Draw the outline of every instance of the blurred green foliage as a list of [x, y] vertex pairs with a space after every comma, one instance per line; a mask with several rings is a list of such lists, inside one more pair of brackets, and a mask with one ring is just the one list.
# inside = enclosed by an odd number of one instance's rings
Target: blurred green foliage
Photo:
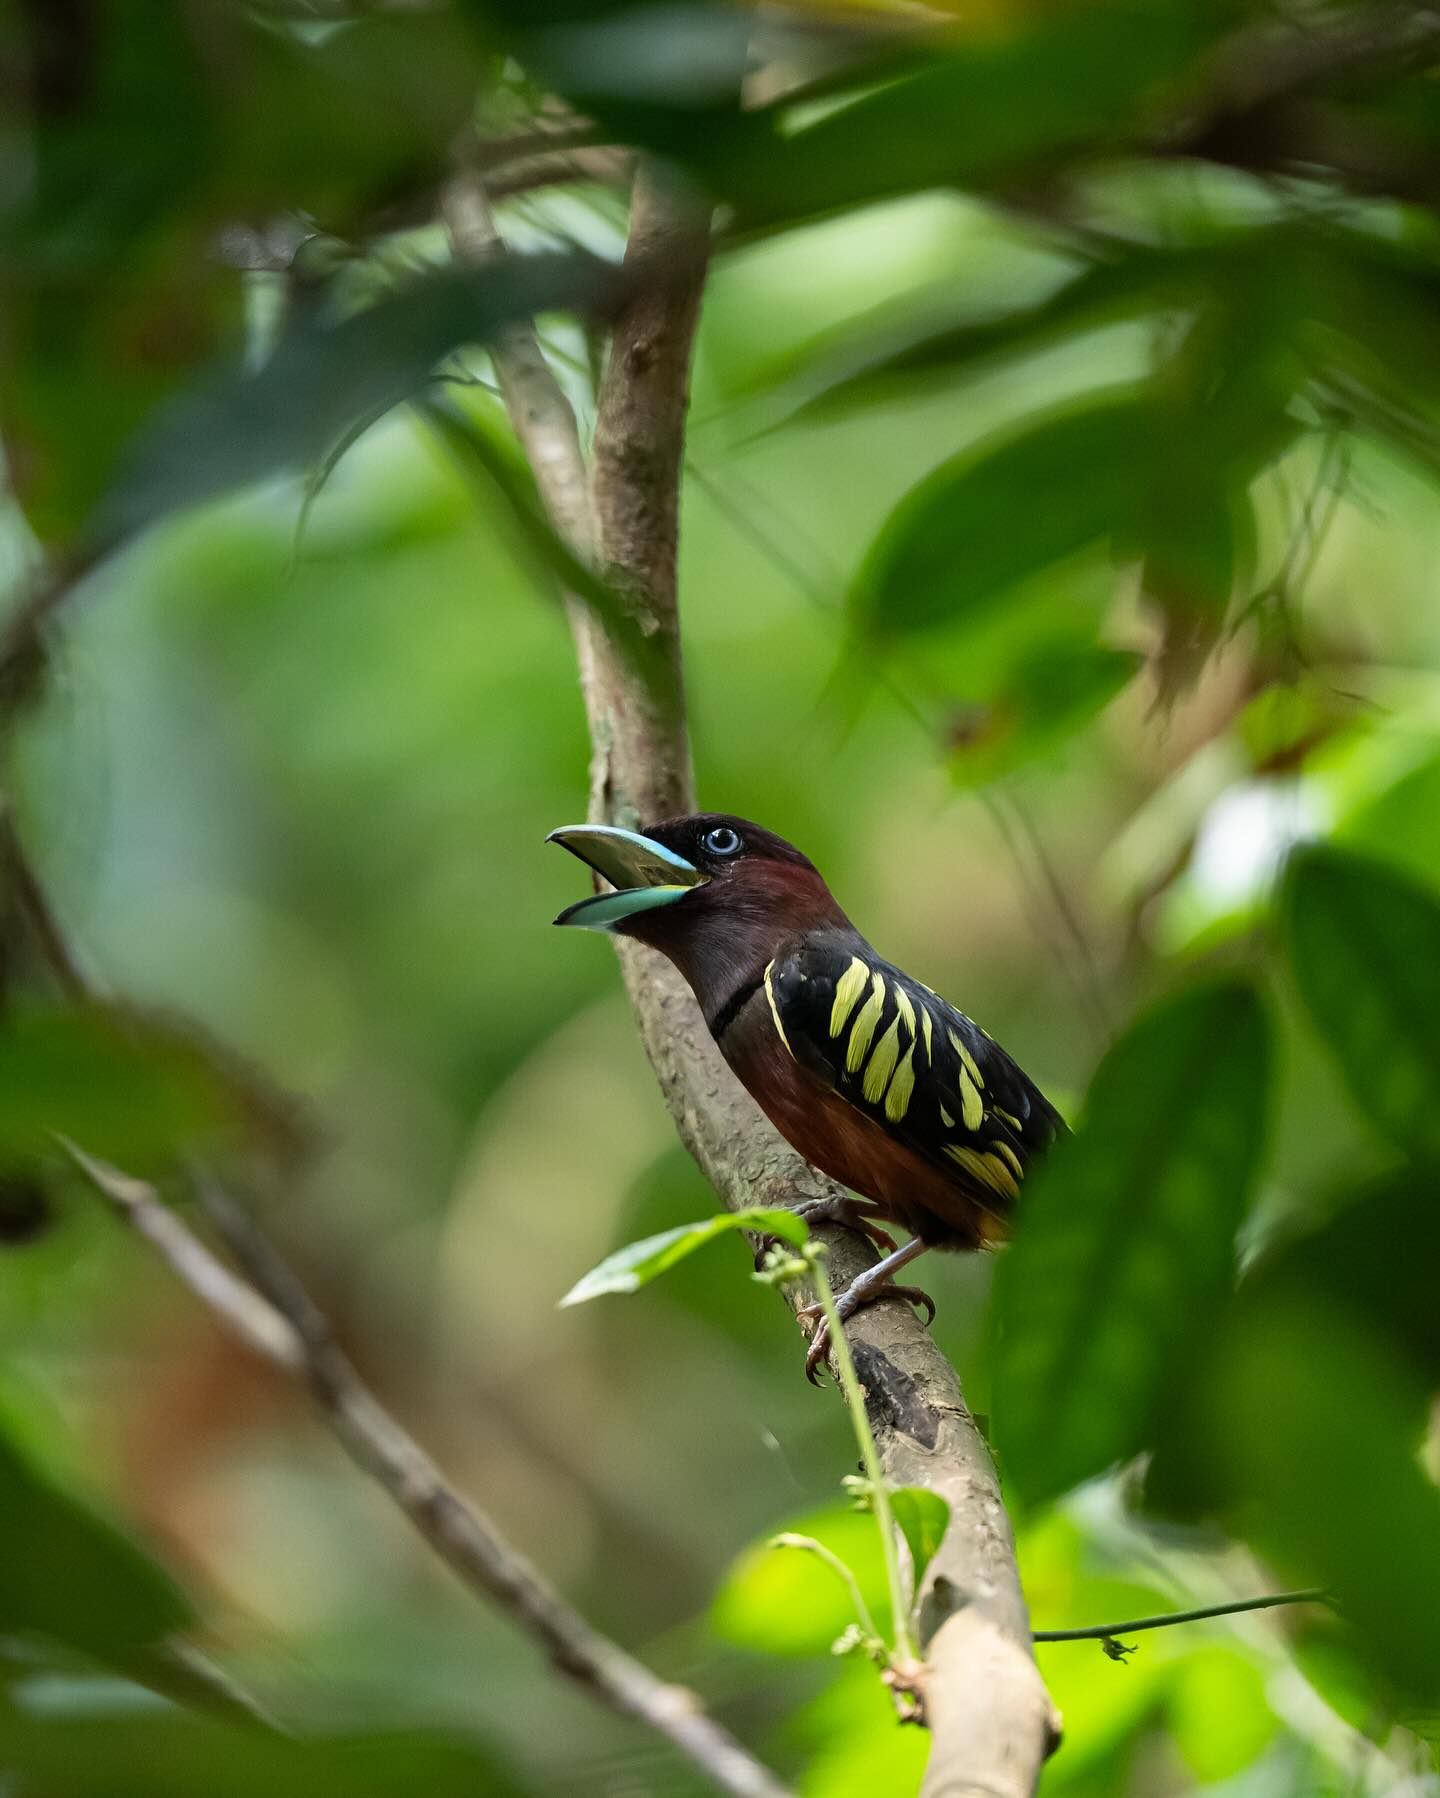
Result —
[[1080, 1131], [1027, 1186], [1025, 1226], [1003, 1264], [997, 1292], [999, 1366], [995, 1399], [999, 1456], [1018, 1494], [1030, 1502], [1047, 1501], [1144, 1448], [1192, 1346], [1211, 1335], [1233, 1284], [1233, 1244], [1253, 1190], [1262, 1147], [1269, 1074], [1266, 1024], [1249, 984], [1228, 981], [1197, 987], [1145, 1016], [1108, 1054], [1093, 1079]]
[[[158, 0], [6, 6], [0, 423], [11, 484], [4, 563], [17, 608], [44, 553], [87, 575], [46, 628], [44, 679], [6, 637], [3, 794], [82, 965], [137, 1010], [77, 1009], [46, 979], [22, 893], [0, 892], [0, 1325], [10, 1387], [0, 1442], [0, 1782], [23, 1798], [162, 1798], [171, 1791], [689, 1793], [693, 1772], [570, 1689], [444, 1579], [311, 1429], [292, 1394], [245, 1360], [66, 1174], [56, 1133], [162, 1178], [201, 1148], [245, 1182], [368, 1371], [468, 1489], [587, 1612], [705, 1699], [808, 1798], [915, 1791], [925, 1755], [865, 1665], [828, 1656], [852, 1615], [845, 1587], [813, 1557], [759, 1547], [785, 1526], [839, 1551], [881, 1604], [872, 1523], [829, 1503], [852, 1452], [841, 1407], [811, 1398], [783, 1312], [723, 1242], [626, 1306], [553, 1307], [610, 1250], [714, 1209], [664, 1117], [601, 945], [547, 929], [575, 884], [539, 845], [583, 806], [588, 752], [557, 584], [608, 606], [546, 529], [499, 404], [484, 342], [530, 309], [588, 436], [605, 312], [619, 290], [624, 196], [532, 139], [661, 151], [717, 202], [717, 245], [694, 371], [681, 570], [694, 748], [704, 801], [759, 817], [805, 847], [877, 945], [977, 1016], [1074, 1116], [1078, 1132], [1029, 1192], [990, 1314], [990, 1257], [937, 1268], [940, 1337], [998, 1442], [1036, 1626], [1079, 1627], [1304, 1582], [1339, 1605], [1148, 1633], [1123, 1666], [1083, 1642], [1038, 1650], [1067, 1731], [1043, 1787], [1058, 1798], [1434, 1792], [1440, 1694], [1437, 1458], [1440, 1015], [1440, 354], [1440, 40], [1424, 11], [1330, 1], [1282, 11], [1239, 0], [1003, 0], [891, 12], [501, 0], [400, 7]], [[490, 174], [513, 260], [457, 271], [439, 207], [459, 139]], [[180, 1633], [301, 1739], [200, 1716], [161, 1664]]]

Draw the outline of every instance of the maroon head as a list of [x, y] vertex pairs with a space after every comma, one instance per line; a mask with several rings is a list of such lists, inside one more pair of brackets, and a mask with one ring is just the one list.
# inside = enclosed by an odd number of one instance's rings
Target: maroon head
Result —
[[848, 927], [848, 922], [813, 863], [785, 840], [752, 822], [728, 814], [704, 813], [657, 823], [638, 833], [610, 826], [562, 827], [549, 835], [602, 875], [616, 889], [569, 906], [554, 922], [630, 936], [665, 953], [689, 982], [708, 1016], [742, 985], [756, 979], [787, 938], [825, 926]]

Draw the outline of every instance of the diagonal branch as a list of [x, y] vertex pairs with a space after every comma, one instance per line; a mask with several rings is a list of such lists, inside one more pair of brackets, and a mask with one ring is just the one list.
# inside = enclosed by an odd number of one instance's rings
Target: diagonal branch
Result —
[[365, 1386], [293, 1272], [215, 1181], [201, 1170], [193, 1176], [200, 1202], [256, 1285], [233, 1274], [146, 1183], [131, 1177], [66, 1144], [76, 1166], [125, 1223], [158, 1250], [173, 1271], [246, 1348], [306, 1383], [322, 1416], [353, 1462], [381, 1486], [434, 1551], [470, 1588], [496, 1603], [544, 1647], [554, 1665], [597, 1698], [663, 1735], [719, 1789], [740, 1798], [785, 1798], [784, 1788], [705, 1712], [688, 1689], [666, 1683], [589, 1625], [502, 1536], [493, 1523], [450, 1484], [429, 1457]]
[[[708, 221], [693, 199], [650, 165], [641, 164], [634, 187], [628, 265], [643, 257], [650, 276], [618, 315], [599, 403], [587, 510], [577, 504], [584, 464], [572, 414], [532, 334], [512, 333], [496, 354], [507, 402], [557, 530], [624, 595], [668, 670], [670, 691], [657, 701], [593, 611], [574, 605], [570, 614], [593, 748], [590, 817], [633, 826], [695, 807], [685, 722], [676, 577], [680, 475], [689, 363], [708, 255]], [[1028, 1798], [1058, 1737], [1058, 1720], [1034, 1664], [1011, 1532], [993, 1465], [952, 1370], [907, 1304], [886, 1301], [860, 1312], [846, 1330], [888, 1481], [930, 1487], [948, 1499], [952, 1523], [928, 1575], [921, 1619], [927, 1660], [924, 1701], [934, 1740], [924, 1798]], [[680, 1137], [728, 1208], [794, 1204], [840, 1192], [786, 1146], [724, 1065], [684, 981], [659, 957], [620, 939], [623, 972], [645, 1046]], [[869, 1245], [853, 1231], [821, 1226], [837, 1285], [874, 1262]], [[462, 236], [451, 213], [459, 253], [493, 253], [494, 233]], [[488, 216], [479, 190], [471, 219]]]

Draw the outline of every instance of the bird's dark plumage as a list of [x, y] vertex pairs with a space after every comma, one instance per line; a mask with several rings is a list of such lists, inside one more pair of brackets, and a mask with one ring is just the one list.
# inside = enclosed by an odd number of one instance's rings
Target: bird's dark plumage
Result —
[[980, 1243], [1000, 1236], [1030, 1159], [1050, 1146], [1059, 1124], [1058, 1115], [1013, 1060], [963, 1013], [874, 953], [857, 931], [831, 931], [803, 941], [769, 965], [764, 983], [775, 1026], [795, 1061], [900, 1146], [918, 1157], [965, 1200], [960, 1216], [953, 1205], [911, 1207], [902, 1199], [888, 1201], [900, 1221], [930, 1243], [973, 1238]]
[[[622, 893], [571, 908], [562, 921], [585, 922], [587, 906], [609, 906], [603, 927], [640, 939], [667, 954], [691, 985], [725, 1059], [780, 1131], [803, 1156], [929, 1245], [978, 1248], [1001, 1237], [1029, 1166], [1065, 1128], [1056, 1110], [1007, 1053], [954, 1006], [877, 954], [840, 908], [814, 865], [791, 845], [758, 825], [727, 814], [702, 814], [652, 825], [631, 843], [660, 844], [681, 885], [637, 886], [631, 912]], [[618, 869], [606, 843], [594, 858], [584, 845], [596, 834], [577, 827], [556, 834], [614, 880]]]

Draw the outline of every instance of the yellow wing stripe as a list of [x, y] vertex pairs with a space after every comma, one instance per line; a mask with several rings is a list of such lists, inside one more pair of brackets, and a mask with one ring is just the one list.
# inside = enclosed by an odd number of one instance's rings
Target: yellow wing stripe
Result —
[[956, 1032], [947, 1028], [947, 1034], [966, 1071], [978, 1089], [983, 1090], [985, 1084], [984, 1079], [976, 1062]]
[[843, 1029], [862, 993], [869, 978], [870, 971], [860, 958], [853, 957], [845, 973], [836, 981], [830, 1021], [830, 1034], [832, 1038], [838, 1037]]
[[958, 1085], [961, 1102], [962, 1118], [965, 1128], [973, 1132], [980, 1128], [984, 1117], [984, 1105], [980, 1094], [966, 1069], [962, 1067], [958, 1075]]
[[939, 1105], [939, 1112], [943, 1125], [947, 1128], [953, 1128], [955, 1124], [955, 1119], [946, 1109], [943, 1105]]
[[883, 978], [877, 971], [872, 977], [871, 992], [851, 1025], [846, 1061], [847, 1072], [853, 1074], [859, 1070], [869, 1050], [873, 1036], [884, 1006], [885, 990]]
[[997, 1154], [980, 1152], [967, 1146], [950, 1144], [945, 1146], [945, 1154], [989, 1188], [1004, 1197], [1013, 1198], [1018, 1196], [1018, 1184], [1005, 1162]]
[[885, 1098], [885, 1113], [892, 1122], [900, 1122], [908, 1109], [913, 1091], [915, 1079], [913, 1064], [915, 1043], [913, 1038], [904, 1056], [896, 1068]]
[[928, 1009], [922, 1006], [920, 1016], [927, 1058], [933, 1061], [933, 1027], [931, 1015]]
[[916, 1018], [913, 1004], [904, 988], [898, 982], [891, 985], [896, 1001], [898, 1015], [903, 1021], [912, 1040], [916, 1033]]
[[1017, 1181], [1023, 1179], [1024, 1169], [1018, 1157], [1008, 1144], [996, 1141], [993, 1145], [993, 1152], [1004, 1158], [1010, 1165]]
[[764, 982], [767, 999], [776, 1030], [788, 1053], [794, 1058], [794, 1052], [788, 1040], [780, 1015], [772, 983], [772, 975], [775, 964], [773, 959], [765, 969]]
[[865, 1100], [873, 1104], [879, 1101], [896, 1066], [899, 1054], [899, 1018], [897, 1014], [875, 1047], [866, 1066], [862, 1089]]

